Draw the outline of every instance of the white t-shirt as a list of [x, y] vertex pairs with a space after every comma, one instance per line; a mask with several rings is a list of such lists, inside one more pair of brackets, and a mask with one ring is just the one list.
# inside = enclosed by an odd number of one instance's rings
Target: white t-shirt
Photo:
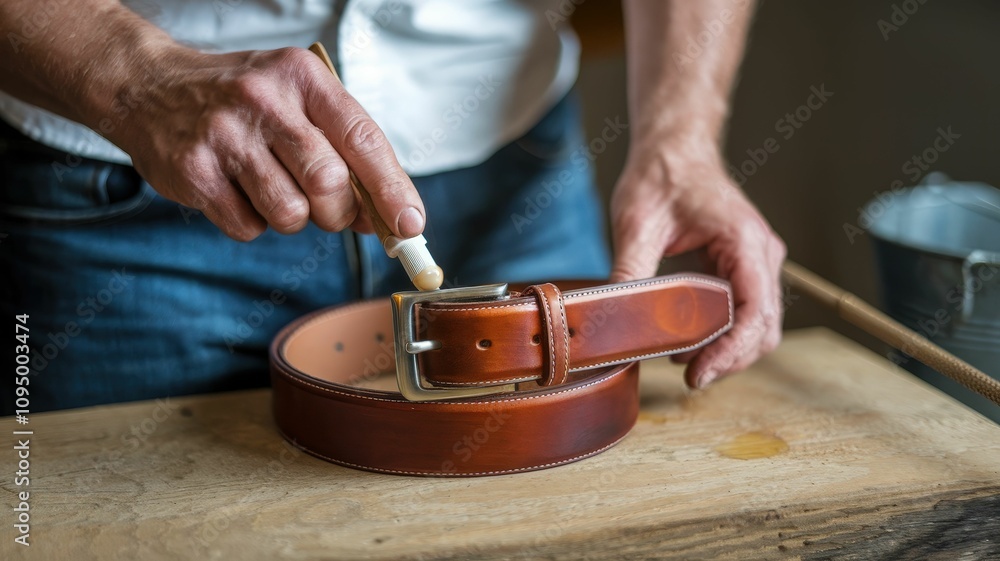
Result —
[[[579, 45], [571, 29], [559, 23], [560, 0], [349, 0], [339, 19], [332, 0], [123, 0], [125, 4], [181, 42], [210, 53], [292, 46], [306, 47], [317, 39], [337, 48], [341, 76], [347, 88], [385, 132], [406, 172], [417, 176], [477, 165], [504, 145], [523, 134], [569, 91], [577, 75]], [[129, 156], [92, 130], [0, 92], [0, 116], [28, 136], [51, 147], [90, 158], [129, 164]]]

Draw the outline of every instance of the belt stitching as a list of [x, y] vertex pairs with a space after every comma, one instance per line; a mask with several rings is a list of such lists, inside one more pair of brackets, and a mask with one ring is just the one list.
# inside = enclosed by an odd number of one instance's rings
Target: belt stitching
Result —
[[[606, 382], [620, 375], [628, 369], [623, 369], [605, 378], [579, 386], [541, 395], [485, 401], [450, 402], [448, 401], [432, 402], [436, 405], [455, 406], [482, 405], [487, 406], [502, 403], [552, 397], [559, 394], [577, 391]], [[325, 392], [341, 395], [345, 397], [414, 405], [418, 402], [401, 401], [392, 399], [380, 398], [348, 393], [324, 387], [314, 384], [286, 371], [283, 365], [274, 365], [279, 373], [293, 380]]]
[[284, 437], [289, 440], [297, 447], [309, 453], [334, 463], [350, 467], [379, 472], [403, 475], [467, 476], [476, 476], [509, 474], [562, 465], [596, 455], [614, 446], [627, 437], [627, 433], [613, 442], [596, 450], [564, 460], [537, 465], [505, 470], [448, 474], [437, 472], [430, 472], [395, 470], [374, 467], [351, 463], [326, 456], [290, 440], [285, 433], [279, 430]]
[[[728, 324], [695, 344], [663, 352], [637, 355], [616, 360], [580, 366], [569, 370], [575, 372], [606, 365], [621, 364], [628, 362], [692, 350], [712, 341], [733, 324], [733, 308], [731, 295], [726, 297], [730, 304], [728, 308]], [[698, 282], [725, 289], [725, 285], [699, 277], [689, 277], [685, 276], [618, 287], [613, 287], [566, 295], [569, 298], [646, 286], [682, 281]], [[400, 403], [396, 400], [364, 396], [337, 391], [314, 384], [286, 371], [282, 365], [275, 365], [279, 372], [289, 378], [320, 390], [354, 398]], [[458, 403], [450, 402], [434, 402], [442, 404], [451, 405], [499, 403], [546, 397], [581, 389], [609, 380], [621, 372], [607, 378], [582, 386], [545, 395], [502, 400]], [[444, 308], [436, 311], [466, 311], [532, 305], [535, 301], [516, 304], [506, 304], [499, 306], [485, 306], [474, 308], [452, 309]], [[515, 378], [507, 380], [491, 380], [473, 383], [455, 384], [460, 385], [474, 386], [497, 385], [502, 382], [520, 380]], [[369, 304], [370, 301], [351, 304], [338, 308], [341, 313], [351, 309]], [[328, 320], [333, 316], [316, 318], [301, 325], [297, 330], [300, 334], [302, 328], [317, 321]], [[299, 334], [295, 334], [287, 339], [280, 347], [290, 344]]]

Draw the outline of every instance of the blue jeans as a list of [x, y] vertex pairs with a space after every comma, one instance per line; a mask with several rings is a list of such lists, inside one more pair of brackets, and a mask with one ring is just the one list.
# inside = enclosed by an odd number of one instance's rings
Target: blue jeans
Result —
[[[79, 158], [41, 146], [6, 128], [0, 135], [0, 216], [0, 263], [5, 271], [0, 288], [0, 303], [9, 324], [15, 314], [30, 314], [30, 410], [35, 411], [267, 386], [267, 347], [278, 330], [295, 318], [322, 307], [412, 289], [399, 263], [386, 257], [375, 236], [325, 232], [311, 224], [299, 234], [284, 236], [270, 230], [249, 244], [228, 239], [201, 214], [160, 197], [130, 167]], [[594, 188], [573, 95], [560, 103], [529, 132], [478, 166], [413, 179], [426, 205], [428, 222], [425, 232], [429, 248], [445, 272], [446, 285], [461, 286], [503, 281], [541, 281], [565, 278], [606, 278], [610, 270], [603, 216]], [[5, 416], [14, 413], [13, 383], [5, 382], [0, 408]]]

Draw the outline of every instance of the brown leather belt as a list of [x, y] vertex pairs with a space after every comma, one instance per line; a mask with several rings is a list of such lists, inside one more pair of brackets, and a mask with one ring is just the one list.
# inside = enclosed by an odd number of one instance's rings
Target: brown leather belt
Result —
[[[578, 289], [579, 283], [539, 284], [508, 294], [506, 285], [394, 294], [391, 300], [374, 300], [323, 309], [292, 322], [276, 338], [270, 349], [274, 413], [281, 435], [310, 454], [348, 467], [394, 474], [437, 476], [485, 476], [527, 471], [562, 465], [600, 453], [621, 440], [634, 424], [638, 411], [638, 360], [693, 350], [713, 340], [733, 326], [733, 303], [729, 283], [713, 277], [685, 274]], [[394, 372], [399, 391], [375, 389], [382, 372]]]

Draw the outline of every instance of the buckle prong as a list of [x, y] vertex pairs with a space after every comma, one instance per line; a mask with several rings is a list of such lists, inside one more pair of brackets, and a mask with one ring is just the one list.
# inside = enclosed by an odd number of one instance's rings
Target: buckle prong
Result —
[[416, 354], [442, 348], [441, 342], [434, 340], [416, 340], [415, 307], [418, 303], [431, 302], [448, 302], [501, 300], [508, 297], [507, 283], [498, 284], [420, 292], [400, 292], [392, 294], [397, 382], [400, 392], [408, 401], [426, 401], [443, 400], [490, 395], [515, 390], [515, 386], [511, 384], [481, 387], [456, 388], [432, 386], [419, 371]]
[[411, 354], [417, 354], [431, 350], [435, 350], [441, 348], [441, 342], [434, 340], [423, 340], [421, 341], [415, 341], [406, 343], [406, 351]]

